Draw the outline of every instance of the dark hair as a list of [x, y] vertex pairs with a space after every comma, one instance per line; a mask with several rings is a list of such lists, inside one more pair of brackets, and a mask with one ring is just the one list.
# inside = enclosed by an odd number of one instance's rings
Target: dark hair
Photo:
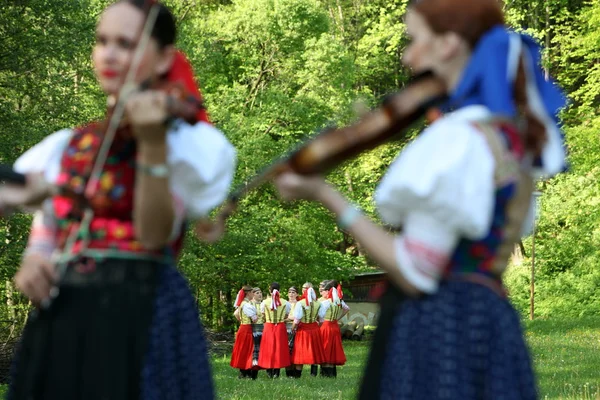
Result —
[[337, 288], [337, 287], [339, 284], [337, 280], [329, 280], [325, 282], [324, 290], [328, 290], [332, 288]]
[[[473, 49], [479, 40], [488, 30], [498, 25], [505, 25], [504, 14], [499, 0], [412, 0], [409, 6], [423, 16], [432, 30], [437, 33], [453, 32], [464, 38]], [[526, 149], [532, 152], [534, 156], [539, 156], [546, 141], [546, 131], [544, 125], [535, 115], [528, 105], [526, 89], [526, 77], [522, 59], [518, 66], [514, 89], [514, 99], [519, 115], [518, 117], [523, 126], [519, 126], [524, 144]]]
[[248, 293], [252, 291], [253, 289], [252, 287], [248, 285], [244, 285], [242, 288], [242, 290], [246, 293]]
[[[176, 39], [176, 34], [177, 32], [175, 18], [169, 8], [167, 8], [163, 3], [156, 2], [156, 4], [159, 8], [157, 19], [151, 33], [151, 37], [155, 39], [161, 48], [174, 44]], [[147, 0], [121, 0], [118, 2], [125, 2], [130, 4], [142, 11], [142, 12], [147, 13], [150, 8], [150, 2]]]
[[274, 290], [278, 290], [278, 291], [280, 290], [280, 286], [279, 283], [275, 282], [274, 282], [270, 284], [269, 289], [271, 293]]
[[296, 292], [297, 293], [298, 293], [298, 289], [294, 286], [291, 286], [288, 290], [288, 292], [292, 290]]

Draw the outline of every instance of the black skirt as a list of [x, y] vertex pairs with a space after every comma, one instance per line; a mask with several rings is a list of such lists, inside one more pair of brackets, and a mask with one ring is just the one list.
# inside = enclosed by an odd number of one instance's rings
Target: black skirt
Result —
[[[205, 391], [185, 398], [212, 398], [212, 387], [203, 335], [193, 299], [184, 280], [172, 267], [155, 262], [138, 260], [108, 259], [103, 262], [90, 265], [70, 265], [60, 290], [60, 294], [48, 309], [34, 311], [27, 324], [15, 359], [8, 399], [81, 400], [107, 399], [118, 400], [157, 397], [162, 389], [180, 393], [189, 392], [188, 388], [181, 388], [182, 377], [189, 376], [181, 367], [163, 360], [173, 358], [177, 363], [179, 353], [192, 355], [199, 362], [182, 367], [193, 370], [194, 381], [203, 380], [206, 384]], [[153, 377], [158, 374], [164, 374], [163, 380], [157, 382]], [[169, 384], [169, 388], [158, 387], [164, 382]], [[193, 349], [185, 349], [188, 342]]]

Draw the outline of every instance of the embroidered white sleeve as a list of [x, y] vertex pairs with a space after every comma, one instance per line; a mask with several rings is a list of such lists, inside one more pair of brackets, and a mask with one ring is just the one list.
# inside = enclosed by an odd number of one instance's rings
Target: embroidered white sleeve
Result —
[[415, 212], [408, 215], [404, 227], [404, 234], [396, 236], [395, 243], [397, 264], [404, 277], [419, 290], [426, 293], [434, 293], [437, 289], [439, 280], [451, 254], [456, 246], [460, 237], [458, 233], [428, 214]]
[[60, 169], [60, 163], [64, 152], [74, 132], [69, 129], [64, 129], [49, 135], [40, 142], [21, 155], [16, 161], [14, 165], [15, 172], [24, 173], [32, 173], [43, 172], [46, 180], [51, 183], [56, 182]]
[[449, 119], [434, 123], [404, 150], [390, 167], [377, 189], [375, 197], [379, 212], [383, 220], [390, 225], [399, 226], [404, 223], [408, 214], [415, 211], [426, 213], [470, 239], [478, 239], [486, 235], [491, 225], [494, 202], [494, 159], [483, 135], [467, 121]]
[[55, 236], [56, 238], [56, 228], [55, 221], [41, 210], [37, 210], [34, 214], [30, 233], [27, 245], [24, 254], [35, 254], [42, 255], [50, 259], [57, 246]]
[[235, 171], [236, 157], [235, 150], [225, 137], [223, 133], [208, 123], [200, 122], [192, 126], [182, 121], [177, 121], [173, 126], [167, 137], [169, 151], [168, 160], [171, 172], [170, 183], [172, 193], [184, 202], [185, 207], [188, 217], [193, 219], [207, 215], [211, 209], [220, 204], [226, 198]]
[[322, 302], [319, 311], [318, 316], [320, 320], [323, 320], [329, 307], [331, 306], [331, 301], [329, 300], [325, 300], [327, 301]]
[[298, 301], [296, 304], [295, 308], [294, 306], [294, 313], [293, 317], [296, 323], [300, 321], [303, 318], [304, 314], [304, 308], [301, 303], [301, 301]]
[[245, 303], [242, 310], [248, 317], [250, 317], [253, 322], [257, 320], [258, 319], [257, 314], [256, 308], [251, 304], [249, 303]]

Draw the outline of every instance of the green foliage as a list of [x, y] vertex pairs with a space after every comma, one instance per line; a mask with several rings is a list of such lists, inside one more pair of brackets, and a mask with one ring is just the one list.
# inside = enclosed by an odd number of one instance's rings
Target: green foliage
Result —
[[[600, 153], [600, 143], [598, 134], [600, 130], [598, 64], [600, 57], [600, 38], [597, 28], [600, 17], [600, 3], [589, 2], [578, 8], [568, 1], [562, 8], [553, 3], [552, 18], [557, 22], [544, 31], [542, 36], [550, 34], [549, 64], [563, 87], [569, 90], [573, 104], [563, 114], [569, 159], [569, 172], [548, 181], [540, 183], [542, 193], [536, 239], [536, 295], [535, 307], [537, 316], [575, 316], [600, 314], [600, 302], [597, 291], [600, 280], [600, 253], [598, 249], [600, 234], [600, 188], [598, 184], [600, 173], [597, 163]], [[511, 292], [511, 299], [524, 315], [529, 311], [530, 257], [523, 265], [508, 272], [507, 282]], [[527, 252], [531, 257], [532, 238], [525, 241]]]
[[[408, 0], [249, 0], [188, 2], [181, 0], [168, 0], [180, 24], [179, 46], [187, 53], [195, 68], [213, 121], [237, 147], [239, 163], [234, 183], [247, 181], [266, 165], [327, 125], [344, 125], [356, 119], [355, 108], [376, 105], [385, 94], [395, 91], [405, 83], [409, 72], [400, 65], [405, 44], [403, 17]], [[600, 22], [600, 4], [596, 1], [568, 0], [529, 1], [517, 0], [506, 3], [507, 22], [543, 41], [548, 46], [543, 63], [570, 93], [574, 103], [564, 114], [571, 172], [540, 185], [543, 192], [537, 240], [538, 294], [540, 315], [584, 315], [600, 308], [593, 289], [598, 282], [598, 181], [600, 171], [596, 165], [599, 153], [600, 38], [597, 27]], [[92, 74], [90, 59], [95, 20], [109, 0], [61, 1], [10, 2], [0, 9], [0, 162], [7, 163], [52, 131], [100, 118], [105, 111], [103, 98]], [[271, 186], [263, 186], [242, 201], [238, 212], [230, 220], [225, 240], [211, 246], [201, 244], [189, 233], [180, 264], [204, 310], [205, 321], [212, 327], [230, 328], [232, 296], [245, 282], [265, 288], [274, 279], [284, 286], [334, 277], [342, 280], [374, 267], [351, 237], [336, 228], [330, 215], [318, 206], [306, 203], [281, 204]], [[339, 167], [329, 175], [329, 180], [374, 218], [373, 189], [404, 143], [387, 144]], [[19, 215], [0, 222], [0, 278], [9, 281], [16, 270], [26, 239], [30, 217]], [[528, 277], [525, 269], [532, 260], [526, 259], [522, 267], [509, 274], [508, 281], [515, 303], [524, 314], [528, 308]], [[530, 254], [530, 238], [525, 243]]]
[[[23, 152], [51, 132], [89, 120], [102, 115], [102, 98], [91, 70], [90, 55], [96, 17], [100, 9], [97, 4], [86, 2], [50, 2], [39, 0], [23, 2], [13, 2], [0, 8], [0, 163], [11, 163]], [[10, 282], [19, 264], [29, 231], [30, 217], [23, 215], [16, 215], [8, 219], [0, 220], [0, 282]], [[26, 304], [25, 300], [15, 294], [15, 307], [21, 302]], [[6, 300], [4, 286], [2, 284], [2, 299]], [[7, 305], [4, 300], [2, 310]]]

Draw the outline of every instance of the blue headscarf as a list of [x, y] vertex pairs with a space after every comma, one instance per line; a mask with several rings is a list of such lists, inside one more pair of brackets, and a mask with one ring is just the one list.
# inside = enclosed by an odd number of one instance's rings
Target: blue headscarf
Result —
[[551, 176], [565, 169], [565, 161], [564, 138], [559, 127], [558, 112], [568, 104], [566, 97], [553, 81], [546, 80], [541, 65], [541, 47], [529, 36], [512, 31], [503, 26], [499, 25], [486, 32], [479, 40], [456, 88], [450, 96], [448, 107], [454, 109], [475, 104], [484, 105], [494, 114], [512, 118], [517, 117], [517, 109], [514, 99], [514, 82], [519, 61], [523, 54], [525, 63], [527, 100], [529, 107], [546, 128], [547, 139], [540, 158], [534, 162], [540, 174]]

